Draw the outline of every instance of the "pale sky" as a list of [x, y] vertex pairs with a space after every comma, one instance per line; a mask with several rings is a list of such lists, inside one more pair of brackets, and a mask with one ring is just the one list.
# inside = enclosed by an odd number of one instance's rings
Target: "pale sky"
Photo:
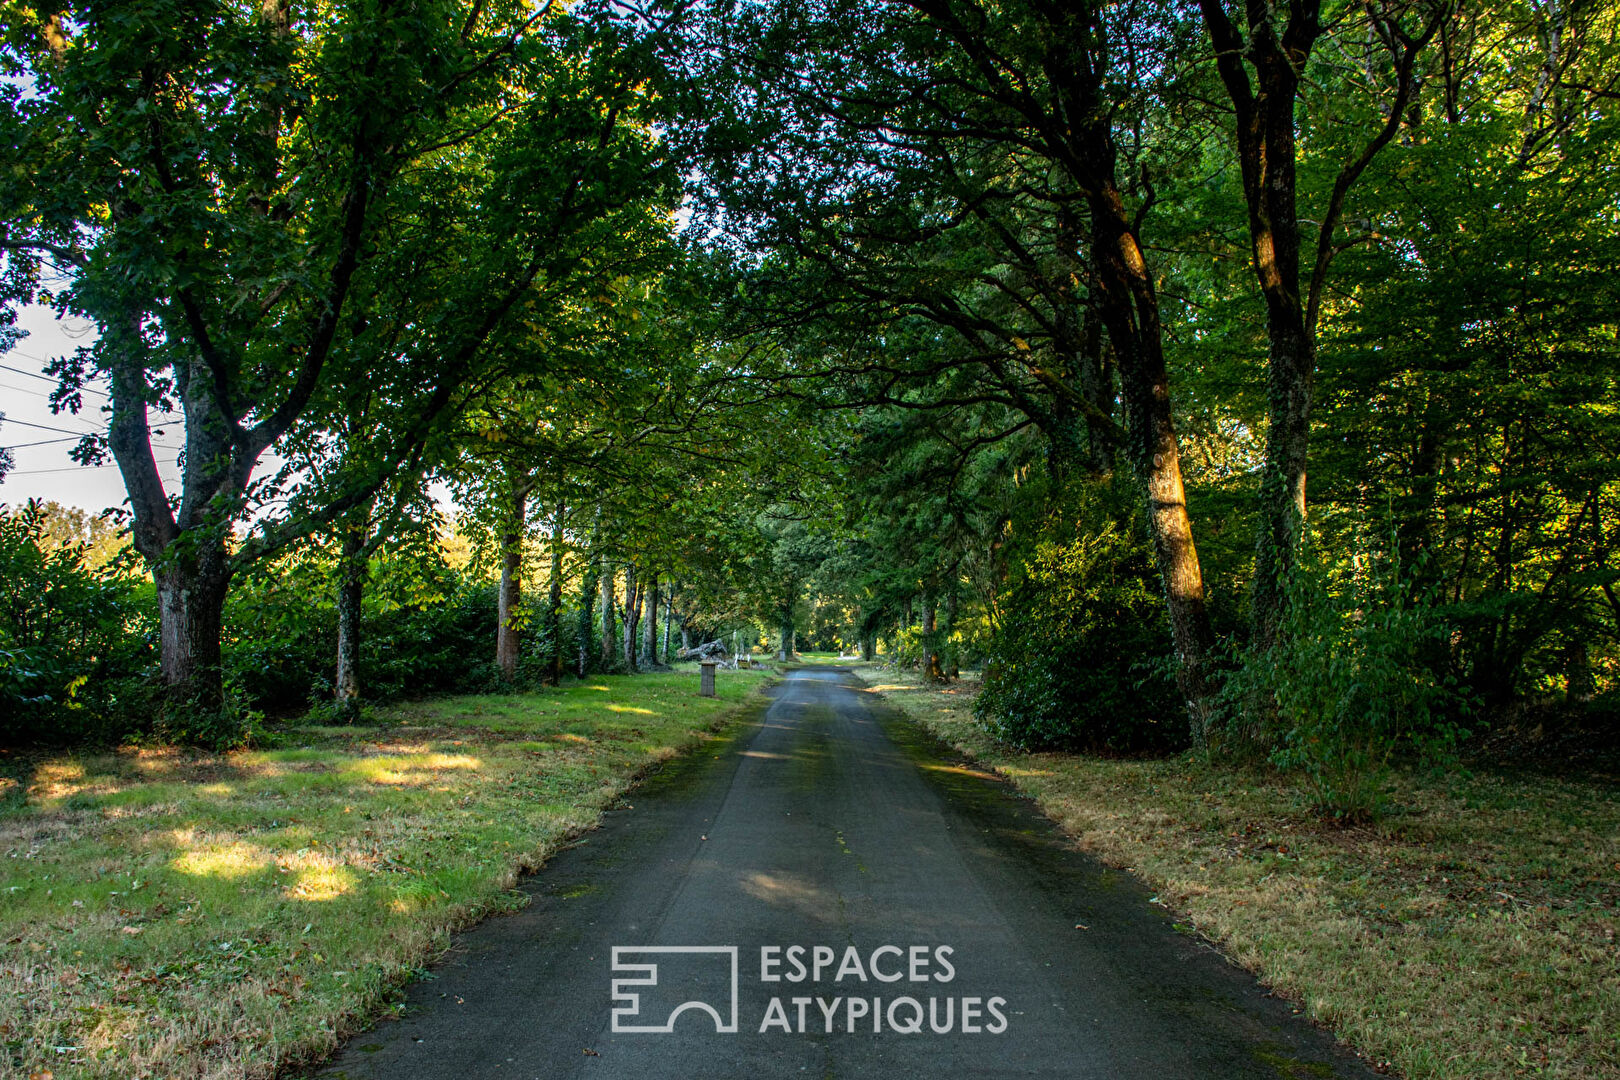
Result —
[[[101, 467], [81, 467], [68, 456], [77, 439], [68, 433], [105, 430], [106, 416], [101, 410], [108, 402], [104, 380], [89, 384], [83, 394], [84, 406], [80, 413], [52, 413], [47, 399], [56, 382], [43, 374], [50, 359], [67, 354], [89, 341], [89, 326], [71, 319], [65, 326], [48, 307], [28, 306], [19, 311], [18, 326], [30, 333], [13, 349], [0, 355], [0, 410], [6, 417], [0, 424], [0, 445], [11, 448], [16, 467], [0, 483], [0, 502], [14, 507], [36, 497], [96, 512], [124, 504], [125, 494], [118, 471], [111, 463]], [[167, 435], [154, 437], [154, 450], [162, 477], [172, 487], [178, 476], [175, 460], [181, 441], [179, 428], [162, 428]], [[80, 337], [70, 336], [70, 330], [81, 330]]]
[[[60, 323], [51, 309], [33, 304], [19, 311], [18, 326], [30, 334], [0, 357], [0, 447], [11, 448], [15, 466], [0, 484], [0, 505], [17, 507], [34, 497], [97, 512], [123, 506], [127, 498], [120, 475], [111, 458], [101, 467], [80, 467], [68, 456], [80, 433], [106, 430], [107, 385], [104, 379], [85, 386], [81, 413], [51, 413], [48, 397], [56, 381], [43, 373], [49, 362], [91, 341], [89, 324]], [[154, 431], [152, 442], [159, 471], [171, 495], [178, 494], [179, 471], [176, 460], [184, 439], [179, 417], [151, 411], [148, 418]], [[457, 512], [447, 486], [434, 482], [429, 489], [446, 514]], [[277, 467], [279, 459], [269, 452], [261, 458], [260, 470]], [[79, 337], [71, 336], [73, 330], [83, 330]]]

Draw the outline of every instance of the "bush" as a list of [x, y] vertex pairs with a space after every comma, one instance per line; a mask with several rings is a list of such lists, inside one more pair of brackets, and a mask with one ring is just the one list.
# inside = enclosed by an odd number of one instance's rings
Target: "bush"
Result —
[[497, 682], [494, 658], [496, 615], [496, 586], [448, 569], [441, 580], [442, 592], [431, 600], [389, 608], [379, 598], [365, 626], [362, 642], [362, 688], [367, 697], [379, 700], [432, 693], [465, 692], [488, 689]]
[[1286, 590], [1286, 614], [1277, 645], [1243, 654], [1223, 693], [1229, 750], [1249, 741], [1269, 750], [1272, 763], [1303, 778], [1313, 809], [1342, 821], [1366, 820], [1380, 812], [1387, 777], [1393, 764], [1436, 765], [1450, 761], [1464, 732], [1453, 720], [1467, 709], [1449, 677], [1437, 676], [1424, 660], [1451, 629], [1433, 606], [1409, 597], [1394, 559], [1378, 554], [1360, 554], [1336, 574], [1311, 548], [1303, 552]]
[[333, 581], [336, 562], [317, 550], [300, 550], [275, 560], [251, 565], [236, 574], [226, 599], [222, 653], [227, 691], [235, 706], [277, 714], [299, 710], [321, 697], [330, 695], [336, 648], [336, 617]]
[[155, 663], [154, 593], [151, 586], [116, 562], [98, 571], [86, 566], [86, 544], [73, 542], [54, 548], [45, 540], [49, 524], [44, 506], [34, 500], [19, 510], [0, 512], [0, 742], [107, 740], [148, 729], [156, 713], [143, 676]]
[[1128, 520], [1095, 526], [1074, 541], [1040, 543], [999, 606], [1016, 617], [1002, 619], [989, 636], [982, 692], [975, 704], [975, 718], [995, 737], [1025, 749], [1079, 749], [1121, 752], [1167, 751], [1183, 744], [1187, 727], [1168, 664], [1169, 634], [1150, 553]]
[[[495, 585], [445, 565], [435, 552], [386, 552], [374, 559], [362, 607], [360, 671], [362, 694], [371, 702], [432, 693], [483, 690], [494, 683]], [[285, 715], [330, 700], [336, 660], [337, 624], [335, 598], [336, 559], [313, 545], [271, 562], [255, 565], [237, 577], [227, 601], [224, 662], [228, 687], [241, 707]]]

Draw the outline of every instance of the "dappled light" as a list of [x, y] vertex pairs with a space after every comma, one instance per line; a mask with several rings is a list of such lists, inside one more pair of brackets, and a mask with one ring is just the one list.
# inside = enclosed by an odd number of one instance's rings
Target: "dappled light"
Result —
[[980, 769], [962, 765], [953, 765], [933, 763], [924, 763], [921, 767], [926, 771], [930, 772], [969, 777], [985, 780], [994, 780], [998, 779], [996, 774]]
[[35, 771], [32, 789], [37, 796], [43, 798], [58, 798], [73, 794], [80, 790], [86, 774], [83, 766], [75, 761], [46, 763]]
[[744, 892], [755, 899], [774, 906], [789, 908], [805, 918], [815, 921], [829, 920], [837, 917], [839, 910], [838, 898], [824, 887], [797, 875], [778, 873], [751, 872], [742, 876], [740, 883]]
[[[174, 1074], [175, 1063], [211, 1061], [219, 1048], [262, 1038], [285, 1050], [327, 1045], [333, 1009], [352, 1000], [344, 987], [376, 985], [428, 960], [448, 929], [476, 913], [510, 906], [512, 874], [586, 829], [641, 769], [716, 737], [704, 728], [736, 706], [693, 697], [684, 711], [660, 705], [673, 688], [655, 678], [620, 680], [611, 699], [573, 687], [560, 694], [506, 696], [499, 705], [500, 731], [486, 730], [483, 698], [465, 697], [402, 705], [410, 727], [389, 716], [374, 724], [289, 726], [283, 746], [215, 754], [146, 749], [29, 760], [25, 778], [0, 778], [0, 794], [24, 795], [0, 816], [0, 939], [12, 939], [25, 967], [0, 956], [0, 993], [27, 995], [55, 1045], [100, 1049], [120, 1068], [105, 1076]], [[27, 967], [57, 960], [59, 943], [71, 928], [74, 955], [58, 968]], [[60, 1075], [78, 1075], [72, 1053], [44, 1062]], [[174, 1040], [194, 1025], [220, 1042]], [[21, 1021], [0, 1009], [0, 1033]], [[758, 687], [767, 674], [749, 673], [740, 684]]]
[[[357, 881], [355, 873], [345, 865], [322, 856], [325, 864], [309, 865], [313, 861], [308, 855], [296, 860], [305, 864], [296, 871], [296, 880], [286, 888], [288, 895], [296, 900], [321, 902], [333, 900], [353, 890]], [[283, 859], [278, 861], [284, 865], [293, 860]]]
[[[1620, 904], [1620, 0], [1070, 2], [461, 0], [5, 4], [0, 63], [7, 157], [0, 194], [0, 1074], [255, 1080], [313, 1070], [474, 918], [536, 903], [536, 934], [605, 961], [570, 935], [574, 900], [519, 881], [605, 821], [651, 825], [681, 850], [635, 872], [708, 874], [752, 913], [852, 935], [891, 885], [940, 886], [922, 854], [1014, 860], [944, 890], [915, 922], [998, 919], [995, 875], [1086, 851], [1096, 856], [1055, 901], [1022, 905], [1004, 960], [1039, 959], [1016, 1022], [1074, 1028], [1067, 1064], [1105, 1074], [1120, 1046], [1223, 1010], [1130, 957], [1134, 924], [1092, 913], [1109, 890], [1174, 942], [1178, 977], [1219, 949], [1273, 991], [1247, 997], [1358, 1068], [1428, 1080], [1606, 1080], [1620, 1069], [1614, 962]], [[468, 1047], [463, 1070], [636, 1072], [622, 1044], [582, 1026], [568, 1066], [422, 1032], [421, 1055]], [[1041, 987], [1123, 971], [1168, 999], [1067, 1008]], [[734, 915], [708, 891], [648, 892], [627, 908], [649, 941], [696, 899], [719, 928]], [[1202, 1051], [1247, 1045], [1239, 1071], [1312, 1072], [1229, 1015]], [[841, 1074], [862, 1038], [801, 1041], [812, 1070]], [[1058, 823], [1003, 827], [992, 806], [1019, 794]], [[634, 812], [636, 784], [700, 807], [698, 814]], [[728, 836], [715, 823], [767, 790], [784, 800]], [[1004, 1060], [1040, 1072], [1017, 1033]], [[415, 1069], [379, 1048], [371, 1071]]]
[[185, 849], [171, 860], [170, 865], [174, 870], [187, 875], [235, 880], [264, 871], [272, 864], [272, 855], [258, 844], [206, 835], [199, 836], [192, 830], [178, 830], [170, 835], [176, 845]]
[[447, 771], [478, 770], [484, 766], [480, 759], [469, 755], [422, 752], [411, 754], [393, 754], [362, 758], [347, 763], [342, 770], [344, 774], [360, 778], [376, 784], [407, 786], [436, 782], [443, 779], [441, 774]]
[[185, 763], [178, 748], [165, 747], [149, 749], [142, 747], [129, 756], [136, 768], [142, 773], [150, 777], [161, 776], [176, 771]]

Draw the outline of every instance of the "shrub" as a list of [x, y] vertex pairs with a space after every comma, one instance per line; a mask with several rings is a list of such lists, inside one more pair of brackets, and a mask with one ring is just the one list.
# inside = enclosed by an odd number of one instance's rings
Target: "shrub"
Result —
[[41, 503], [32, 501], [20, 509], [0, 512], [0, 742], [106, 740], [148, 728], [154, 715], [142, 675], [155, 663], [152, 587], [116, 562], [96, 571], [86, 565], [86, 544], [73, 542], [55, 548], [46, 541], [47, 514]]
[[289, 555], [248, 566], [236, 574], [226, 601], [223, 658], [227, 687], [236, 706], [282, 715], [302, 708], [316, 698], [329, 695], [336, 650], [336, 618], [333, 582], [335, 562], [318, 549], [302, 548]]
[[1358, 555], [1336, 573], [1311, 549], [1305, 549], [1286, 588], [1286, 616], [1276, 645], [1242, 655], [1222, 694], [1227, 716], [1228, 749], [1249, 740], [1269, 750], [1272, 763], [1301, 777], [1314, 809], [1344, 822], [1369, 819], [1379, 812], [1388, 775], [1393, 764], [1436, 765], [1452, 760], [1457, 741], [1467, 734], [1454, 721], [1467, 707], [1449, 677], [1437, 676], [1424, 660], [1451, 629], [1433, 606], [1410, 596], [1394, 559], [1375, 553]]
[[[383, 701], [404, 696], [485, 689], [494, 682], [495, 586], [447, 566], [433, 553], [386, 551], [375, 559], [363, 600], [360, 661], [361, 689], [366, 700]], [[227, 603], [225, 665], [228, 684], [242, 707], [283, 715], [330, 700], [336, 659], [335, 558], [312, 544], [292, 554], [253, 567], [238, 576]]]
[[363, 689], [368, 698], [383, 699], [431, 693], [482, 690], [496, 684], [494, 653], [496, 618], [496, 586], [454, 570], [444, 570], [441, 593], [434, 598], [391, 608], [379, 598], [365, 627], [362, 648]]
[[975, 705], [975, 717], [994, 736], [1022, 748], [1088, 749], [1121, 752], [1162, 751], [1181, 745], [1187, 730], [1167, 661], [1169, 634], [1149, 552], [1127, 521], [1099, 525], [1073, 541], [1040, 543], [999, 606], [1017, 616], [1004, 617], [990, 634], [982, 691]]

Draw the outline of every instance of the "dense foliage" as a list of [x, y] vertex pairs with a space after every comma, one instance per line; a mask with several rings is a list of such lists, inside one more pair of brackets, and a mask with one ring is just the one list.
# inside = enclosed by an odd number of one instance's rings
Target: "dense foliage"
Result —
[[146, 678], [153, 661], [152, 586], [118, 565], [95, 570], [85, 564], [88, 545], [78, 540], [52, 543], [49, 536], [53, 522], [43, 505], [32, 503], [13, 511], [0, 512], [0, 741], [101, 739], [116, 735], [153, 702]]
[[1063, 543], [1044, 539], [997, 603], [1005, 611], [989, 646], [975, 715], [998, 737], [1026, 749], [1077, 749], [1127, 752], [1170, 749], [1183, 745], [1187, 734], [1174, 684], [1159, 599], [1152, 581], [1151, 557], [1140, 537], [1123, 535], [1112, 525]]
[[[9, 305], [43, 299], [97, 321], [96, 343], [60, 360], [57, 403], [76, 409], [86, 380], [110, 379], [114, 406], [106, 441], [131, 491], [132, 538], [161, 599], [128, 580], [39, 555], [30, 571], [112, 599], [60, 601], [100, 628], [94, 647], [28, 636], [15, 694], [57, 717], [93, 706], [148, 666], [152, 627], [184, 626], [190, 638], [158, 635], [164, 698], [245, 715], [327, 701], [351, 717], [367, 699], [666, 665], [683, 645], [759, 646], [784, 657], [815, 646], [915, 666], [936, 681], [983, 669], [977, 716], [996, 735], [1025, 746], [1154, 753], [1190, 747], [1296, 773], [1324, 811], [1375, 811], [1387, 769], [1450, 760], [1464, 730], [1556, 711], [1602, 730], [1620, 676], [1620, 3], [983, 4], [971, 0], [770, 0], [682, 5], [678, 19], [607, 3], [536, 8], [445, 0], [407, 10], [167, 0], [133, 22], [101, 4], [66, 14], [15, 9], [2, 49], [12, 159], [32, 163], [0, 183], [0, 291]], [[175, 406], [185, 414], [187, 478], [176, 493], [152, 487], [148, 408]], [[454, 494], [452, 534], [434, 509], [433, 492]], [[242, 730], [170, 725], [227, 742]]]

